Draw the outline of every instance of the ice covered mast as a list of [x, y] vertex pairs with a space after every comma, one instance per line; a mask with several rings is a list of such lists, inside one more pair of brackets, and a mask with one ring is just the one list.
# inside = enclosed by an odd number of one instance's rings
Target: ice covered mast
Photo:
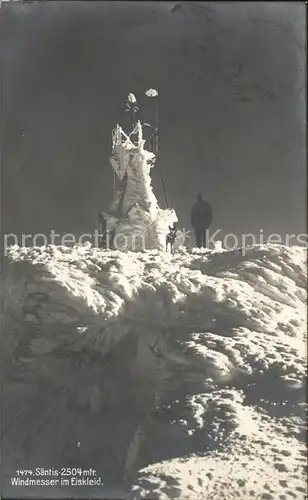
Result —
[[[150, 171], [155, 165], [155, 154], [146, 149], [146, 142], [143, 136], [143, 126], [139, 120], [135, 119], [132, 123], [132, 130], [128, 135], [118, 124], [112, 134], [112, 154], [110, 162], [120, 183], [109, 211], [104, 213], [108, 234], [112, 235], [113, 247], [120, 250], [138, 251], [144, 248], [166, 250], [166, 236], [172, 223], [177, 222], [177, 217], [173, 209], [161, 209], [152, 189]], [[136, 101], [133, 94], [128, 94], [134, 105]]]

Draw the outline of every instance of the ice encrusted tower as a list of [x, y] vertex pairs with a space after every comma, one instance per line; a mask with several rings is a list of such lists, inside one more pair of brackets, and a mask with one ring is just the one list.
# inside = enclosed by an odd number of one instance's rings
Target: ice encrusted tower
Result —
[[114, 248], [121, 250], [138, 251], [142, 249], [153, 249], [166, 250], [166, 238], [170, 227], [178, 220], [174, 209], [161, 209], [154, 194], [151, 183], [151, 168], [155, 166], [155, 154], [146, 149], [146, 142], [143, 136], [143, 126], [138, 120], [128, 136], [118, 124], [112, 134], [112, 154], [110, 162], [121, 186], [116, 191], [115, 196], [109, 211], [103, 213], [106, 223], [109, 242], [111, 237]]

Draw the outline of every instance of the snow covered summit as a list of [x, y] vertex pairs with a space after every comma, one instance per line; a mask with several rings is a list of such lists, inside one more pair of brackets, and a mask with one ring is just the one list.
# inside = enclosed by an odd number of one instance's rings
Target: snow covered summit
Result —
[[74, 495], [112, 498], [110, 488], [125, 481], [121, 495], [115, 487], [115, 498], [198, 499], [304, 499], [306, 487], [305, 471], [306, 459], [304, 412], [306, 374], [306, 248], [256, 245], [242, 254], [240, 250], [222, 252], [204, 251], [179, 251], [173, 255], [155, 250], [146, 252], [103, 251], [86, 245], [73, 248], [59, 247], [11, 248], [3, 269], [2, 330], [3, 365], [2, 416], [3, 491], [6, 497], [20, 497], [25, 494], [38, 498], [46, 497], [46, 490], [36, 487], [13, 489], [9, 480], [18, 468], [53, 467], [70, 467], [95, 468], [105, 485], [85, 491], [64, 486], [47, 491], [54, 497]]

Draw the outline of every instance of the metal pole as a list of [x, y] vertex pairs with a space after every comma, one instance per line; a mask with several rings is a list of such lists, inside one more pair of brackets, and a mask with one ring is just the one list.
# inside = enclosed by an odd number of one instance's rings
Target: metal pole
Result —
[[167, 209], [168, 208], [170, 208], [169, 202], [168, 199], [166, 190], [163, 178], [161, 172], [160, 174], [161, 180], [164, 193], [164, 196]]
[[165, 185], [159, 164], [158, 160], [159, 146], [158, 136], [159, 126], [159, 107], [158, 98], [156, 95], [155, 100], [156, 100], [155, 111], [155, 126], [156, 130], [155, 137], [155, 144], [154, 149], [156, 157], [156, 160], [160, 177], [164, 194], [165, 202], [167, 208], [169, 208], [170, 207], [166, 190]]
[[155, 104], [155, 126], [156, 130], [155, 139], [155, 154], [158, 155], [158, 146], [159, 148], [158, 139], [159, 121], [159, 110], [158, 105], [159, 107], [158, 100], [158, 96], [156, 96], [155, 99], [156, 103]]

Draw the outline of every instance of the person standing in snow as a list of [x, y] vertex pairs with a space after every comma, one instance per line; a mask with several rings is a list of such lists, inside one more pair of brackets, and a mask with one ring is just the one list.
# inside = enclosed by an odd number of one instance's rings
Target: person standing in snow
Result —
[[170, 247], [170, 251], [171, 253], [173, 252], [173, 248], [177, 233], [177, 230], [176, 223], [174, 223], [173, 226], [169, 226], [169, 232], [166, 237], [166, 250], [168, 251]]
[[191, 223], [195, 231], [196, 245], [198, 247], [206, 247], [206, 232], [209, 228], [212, 221], [212, 210], [211, 206], [208, 202], [204, 200], [201, 192], [199, 192], [197, 196], [197, 203], [195, 203], [191, 211]]

